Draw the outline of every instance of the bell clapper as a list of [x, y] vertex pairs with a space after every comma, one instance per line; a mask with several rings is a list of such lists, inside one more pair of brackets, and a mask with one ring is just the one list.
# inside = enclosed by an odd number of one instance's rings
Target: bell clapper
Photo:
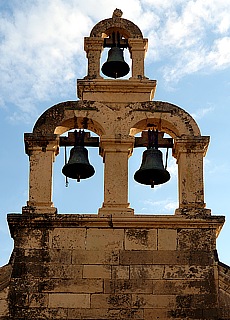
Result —
[[155, 181], [151, 180], [151, 188], [154, 188], [154, 182]]

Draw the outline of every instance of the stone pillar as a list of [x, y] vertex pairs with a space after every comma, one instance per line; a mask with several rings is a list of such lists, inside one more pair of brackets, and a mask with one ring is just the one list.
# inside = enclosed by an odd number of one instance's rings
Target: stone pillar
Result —
[[[33, 134], [27, 134], [25, 137], [26, 151], [29, 156], [30, 165], [29, 180], [29, 200], [27, 203], [27, 207], [23, 207], [23, 212], [48, 213], [56, 213], [56, 208], [53, 207], [52, 196], [52, 183], [53, 167], [53, 163], [58, 152], [57, 140], [45, 139], [48, 137], [43, 137], [40, 139], [35, 136], [33, 140]], [[52, 139], [55, 135], [52, 135]]]
[[96, 38], [85, 37], [84, 44], [84, 50], [86, 51], [88, 60], [88, 74], [85, 78], [89, 79], [102, 78], [100, 75], [100, 64], [101, 52], [103, 51], [103, 47], [104, 39], [102, 38], [94, 37]]
[[134, 209], [129, 208], [128, 197], [128, 159], [132, 152], [134, 144], [134, 138], [132, 137], [123, 140], [114, 138], [103, 138], [102, 136], [100, 143], [100, 154], [102, 155], [105, 166], [104, 167], [104, 201], [102, 206], [99, 210], [99, 216], [107, 216], [109, 215], [118, 216], [122, 215], [129, 216], [134, 214]]
[[144, 65], [145, 53], [146, 55], [148, 40], [146, 39], [139, 39], [129, 38], [128, 41], [130, 51], [132, 62], [132, 75], [131, 79], [141, 79], [145, 78]]
[[177, 159], [178, 169], [178, 178], [179, 200], [179, 207], [176, 211], [176, 214], [195, 214], [203, 212], [206, 214], [210, 214], [210, 210], [204, 210], [205, 206], [204, 199], [204, 193], [203, 170], [203, 158], [207, 150], [209, 139], [208, 135], [201, 137], [190, 137], [176, 138], [173, 153], [174, 157]]

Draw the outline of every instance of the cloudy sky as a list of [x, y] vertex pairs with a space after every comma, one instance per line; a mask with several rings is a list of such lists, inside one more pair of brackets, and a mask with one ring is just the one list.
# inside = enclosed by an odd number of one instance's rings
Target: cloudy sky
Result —
[[[213, 215], [226, 215], [226, 222], [217, 242], [220, 261], [230, 264], [229, 244], [230, 240], [230, 206], [228, 201], [230, 173], [230, 138], [230, 0], [116, 0], [0, 0], [0, 100], [1, 126], [0, 189], [1, 193], [0, 216], [0, 265], [7, 263], [12, 250], [12, 241], [9, 234], [6, 219], [7, 213], [20, 213], [22, 206], [26, 205], [28, 185], [28, 158], [24, 151], [23, 133], [32, 131], [34, 123], [41, 113], [49, 107], [61, 101], [76, 100], [76, 79], [81, 79], [86, 75], [87, 63], [83, 46], [84, 36], [88, 36], [93, 26], [100, 20], [111, 17], [114, 9], [119, 7], [123, 12], [123, 17], [132, 21], [138, 25], [149, 42], [149, 46], [145, 62], [146, 77], [158, 80], [155, 100], [169, 101], [185, 109], [197, 120], [203, 135], [211, 135], [211, 141], [205, 161], [205, 200]], [[54, 203], [60, 213], [96, 213], [103, 200], [103, 165], [97, 149], [89, 148], [90, 160], [96, 170], [96, 176], [78, 184], [71, 181], [67, 189], [61, 170], [64, 159], [62, 150], [56, 160], [54, 168]], [[174, 159], [169, 155], [169, 170], [172, 177], [169, 183], [152, 189], [133, 182], [133, 174], [140, 166], [142, 150], [135, 150], [129, 161], [130, 180], [129, 185], [129, 200], [136, 213], [149, 214], [172, 214], [177, 206], [177, 169]]]

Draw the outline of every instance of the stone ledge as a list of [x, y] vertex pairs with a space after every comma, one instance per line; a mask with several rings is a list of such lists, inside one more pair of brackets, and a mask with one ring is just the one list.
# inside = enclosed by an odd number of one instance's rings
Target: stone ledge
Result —
[[209, 228], [216, 229], [216, 234], [218, 235], [225, 221], [225, 216], [209, 216], [201, 218], [188, 216], [162, 215], [135, 215], [131, 217], [113, 217], [108, 215], [107, 217], [100, 217], [96, 214], [35, 214], [31, 215], [21, 214], [8, 214], [7, 218], [11, 234], [13, 235], [14, 230], [27, 227], [34, 228], [36, 227], [41, 228], [67, 228], [71, 227], [75, 228], [79, 227], [102, 228], [138, 228], [149, 229], [156, 228], [160, 229], [199, 228]]
[[142, 102], [150, 100], [154, 98], [156, 87], [156, 80], [140, 79], [119, 80], [103, 79], [85, 80], [77, 79], [77, 94], [79, 99], [84, 100], [98, 101], [109, 102]]

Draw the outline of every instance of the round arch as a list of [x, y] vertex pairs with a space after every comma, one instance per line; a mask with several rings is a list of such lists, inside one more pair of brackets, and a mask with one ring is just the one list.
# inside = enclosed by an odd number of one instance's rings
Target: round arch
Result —
[[192, 136], [192, 137], [201, 135], [200, 130], [195, 120], [191, 116], [191, 115], [181, 108], [175, 105], [171, 104], [167, 102], [157, 101], [150, 101], [142, 103], [135, 103], [129, 104], [128, 109], [133, 111], [131, 113], [129, 126], [130, 130], [130, 135], [133, 136], [139, 132], [150, 128], [155, 127], [164, 132], [167, 133], [174, 138], [178, 137], [187, 136]]
[[48, 109], [39, 117], [34, 126], [33, 131], [34, 134], [48, 135], [55, 134], [59, 135], [65, 132], [76, 128], [83, 129], [87, 129], [95, 133], [100, 136], [105, 134], [106, 130], [102, 124], [101, 117], [99, 114], [100, 107], [97, 103], [89, 101], [84, 101], [80, 100], [78, 101], [69, 101], [57, 104], [53, 106]]
[[90, 37], [103, 37], [103, 34], [107, 35], [111, 29], [116, 29], [121, 31], [123, 35], [127, 37], [128, 38], [137, 38], [142, 39], [143, 37], [142, 33], [138, 26], [136, 25], [132, 22], [126, 19], [120, 18], [116, 19], [110, 18], [109, 19], [105, 19], [96, 24], [93, 28], [90, 33]]

